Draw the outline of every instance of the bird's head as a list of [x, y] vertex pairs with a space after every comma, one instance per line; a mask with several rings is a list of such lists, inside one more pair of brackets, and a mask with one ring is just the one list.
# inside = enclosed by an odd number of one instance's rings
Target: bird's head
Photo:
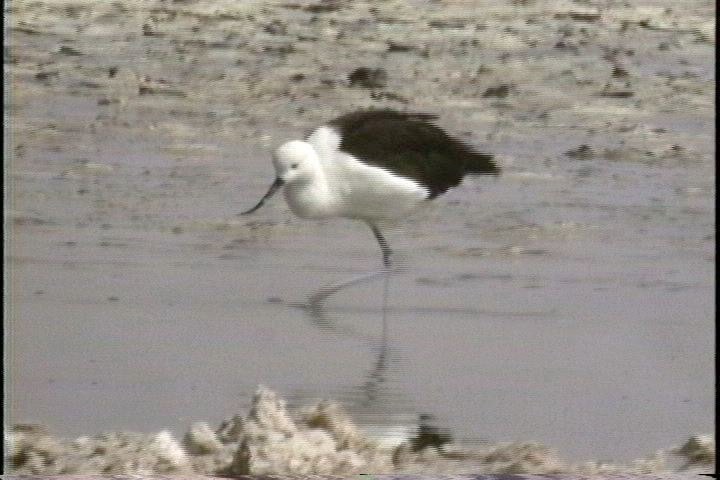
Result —
[[279, 147], [273, 154], [273, 162], [276, 172], [276, 178], [265, 195], [261, 199], [256, 206], [246, 211], [241, 213], [241, 215], [250, 214], [257, 210], [284, 185], [298, 185], [310, 182], [320, 167], [318, 155], [313, 147], [306, 142], [295, 140], [287, 142]]
[[316, 152], [312, 145], [306, 142], [297, 140], [293, 140], [285, 143], [276, 150], [273, 155], [273, 162], [276, 172], [276, 176], [285, 184], [298, 184], [308, 182], [317, 171], [319, 160]]

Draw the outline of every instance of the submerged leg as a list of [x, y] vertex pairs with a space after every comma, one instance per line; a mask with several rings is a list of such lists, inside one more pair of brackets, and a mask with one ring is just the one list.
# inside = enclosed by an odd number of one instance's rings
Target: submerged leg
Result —
[[388, 245], [386, 240], [378, 228], [378, 227], [373, 224], [368, 223], [373, 232], [373, 233], [379, 244], [382, 252], [383, 258], [383, 265], [386, 267], [390, 267], [391, 263], [390, 260], [390, 256], [392, 252]]

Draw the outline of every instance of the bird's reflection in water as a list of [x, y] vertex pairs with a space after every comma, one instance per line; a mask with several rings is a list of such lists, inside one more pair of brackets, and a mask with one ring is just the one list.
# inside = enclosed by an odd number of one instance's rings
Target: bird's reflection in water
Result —
[[[378, 406], [383, 410], [388, 407], [387, 403], [392, 394], [385, 388], [392, 351], [389, 342], [388, 319], [388, 302], [390, 278], [397, 270], [385, 269], [356, 276], [340, 282], [324, 286], [308, 297], [307, 303], [293, 305], [307, 310], [313, 324], [320, 329], [362, 340], [372, 345], [376, 353], [372, 366], [363, 377], [363, 382], [353, 388], [356, 406], [367, 412], [373, 412]], [[326, 301], [334, 295], [352, 286], [379, 278], [383, 278], [383, 292], [381, 308], [382, 326], [380, 335], [369, 335], [340, 322], [326, 311]], [[449, 431], [436, 427], [433, 415], [420, 412], [416, 426], [408, 439], [412, 450], [419, 451], [428, 446], [439, 448], [452, 440]]]
[[387, 307], [389, 283], [390, 272], [389, 271], [384, 274], [383, 285], [382, 322], [382, 329], [381, 336], [375, 347], [377, 350], [376, 358], [372, 368], [366, 375], [366, 381], [359, 387], [364, 396], [361, 406], [368, 407], [372, 405], [379, 399], [381, 386], [385, 381], [385, 377], [387, 372], [388, 352], [388, 336]]
[[[365, 376], [365, 381], [356, 388], [362, 393], [361, 406], [368, 407], [374, 404], [380, 397], [380, 387], [385, 381], [387, 371], [389, 351], [388, 338], [388, 303], [389, 283], [393, 270], [386, 268], [381, 270], [353, 277], [349, 279], [322, 287], [308, 298], [308, 302], [304, 306], [310, 315], [312, 322], [320, 328], [362, 339], [372, 344], [376, 350], [375, 359], [372, 367]], [[375, 279], [383, 277], [382, 318], [381, 336], [363, 334], [347, 326], [343, 326], [334, 320], [325, 310], [325, 303], [330, 297], [343, 290], [352, 286]]]

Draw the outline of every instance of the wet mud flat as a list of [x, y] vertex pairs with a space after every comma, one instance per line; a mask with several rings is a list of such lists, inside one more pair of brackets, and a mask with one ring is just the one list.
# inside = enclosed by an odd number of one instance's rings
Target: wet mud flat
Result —
[[[689, 460], [660, 461], [651, 454], [711, 429], [714, 420], [713, 353], [715, 2], [624, 1], [392, 2], [97, 2], [60, 0], [5, 4], [6, 141], [5, 162], [9, 320], [9, 415], [17, 473], [126, 472], [271, 473], [426, 472], [652, 472], [691, 468]], [[440, 114], [439, 124], [478, 148], [495, 154], [504, 174], [496, 181], [468, 181], [418, 220], [411, 219], [391, 241], [407, 270], [391, 279], [391, 360], [383, 371], [380, 393], [367, 387], [375, 358], [378, 292], [372, 285], [343, 293], [329, 303], [332, 315], [322, 323], [286, 307], [321, 286], [375, 267], [379, 255], [363, 227], [344, 222], [304, 222], [293, 219], [279, 200], [253, 220], [235, 216], [260, 197], [272, 177], [269, 154], [273, 147], [351, 109], [384, 107]], [[218, 425], [242, 395], [249, 409], [258, 383], [292, 394], [294, 404], [310, 406], [316, 397], [339, 399], [364, 429], [380, 416], [384, 424], [431, 411], [456, 437], [488, 444], [473, 451], [366, 446], [367, 437], [350, 439], [319, 420], [294, 420], [264, 440], [248, 432], [225, 438], [221, 428], [196, 427], [184, 438], [186, 426], [199, 419]], [[323, 453], [303, 461], [272, 459], [281, 435]], [[567, 461], [528, 439], [557, 448]], [[25, 423], [47, 424], [52, 435]], [[99, 438], [84, 436], [100, 431], [118, 431]], [[209, 448], [191, 439], [205, 435]]]
[[708, 436], [694, 436], [682, 446], [637, 460], [626, 466], [593, 461], [574, 465], [561, 460], [553, 450], [536, 443], [516, 443], [492, 445], [470, 450], [437, 441], [439, 436], [436, 432], [422, 431], [407, 442], [392, 448], [384, 447], [366, 436], [354, 423], [339, 404], [325, 402], [293, 411], [273, 392], [261, 387], [256, 393], [250, 411], [245, 415], [235, 415], [213, 430], [205, 423], [194, 424], [180, 443], [167, 431], [148, 435], [122, 432], [65, 440], [49, 436], [41, 427], [17, 426], [9, 436], [10, 444], [5, 459], [12, 473], [28, 475], [107, 474], [126, 474], [147, 475], [166, 474], [181, 475], [198, 474], [233, 477], [244, 475], [269, 475], [440, 474], [480, 473], [485, 474], [545, 474], [606, 475], [622, 473], [639, 475], [664, 473], [672, 476], [672, 464], [689, 478], [712, 468], [715, 456], [714, 440]]

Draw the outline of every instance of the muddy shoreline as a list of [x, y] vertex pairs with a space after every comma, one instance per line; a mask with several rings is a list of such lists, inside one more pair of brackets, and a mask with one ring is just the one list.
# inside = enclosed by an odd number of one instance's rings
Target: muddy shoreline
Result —
[[293, 411], [286, 407], [286, 402], [271, 391], [261, 387], [256, 393], [250, 411], [245, 415], [235, 415], [214, 429], [204, 423], [195, 423], [179, 443], [168, 431], [148, 435], [126, 432], [111, 433], [68, 440], [55, 438], [39, 426], [16, 426], [7, 438], [9, 446], [5, 459], [10, 473], [18, 475], [139, 474], [205, 475], [237, 477], [243, 475], [279, 475], [438, 474], [562, 474], [566, 475], [661, 474], [683, 473], [692, 475], [712, 470], [715, 457], [715, 445], [712, 436], [695, 436], [680, 446], [622, 465], [593, 461], [571, 464], [563, 460], [551, 449], [536, 443], [501, 444], [469, 449], [440, 440], [440, 435], [427, 429], [419, 429], [412, 438], [395, 447], [383, 447], [357, 427], [339, 404], [324, 402]]
[[[576, 1], [247, 2], [221, 1], [92, 2], [83, 0], [47, 0], [5, 4], [6, 226], [7, 308], [8, 424], [44, 424], [58, 437], [26, 435], [22, 441], [46, 443], [56, 452], [79, 452], [72, 438], [104, 431], [139, 431], [139, 445], [167, 428], [177, 437], [197, 418], [213, 424], [238, 406], [250, 407], [256, 385], [268, 384], [303, 406], [320, 397], [340, 401], [362, 428], [404, 426], [429, 411], [457, 437], [473, 442], [539, 442], [567, 453], [566, 472], [588, 458], [636, 471], [632, 461], [713, 428], [714, 394], [715, 4], [697, 0], [681, 6], [666, 0]], [[372, 283], [334, 298], [323, 322], [291, 307], [320, 287], [373, 269], [378, 254], [363, 228], [343, 221], [314, 223], [295, 220], [279, 200], [255, 219], [236, 217], [268, 188], [271, 148], [351, 109], [385, 107], [438, 114], [441, 126], [479, 149], [493, 153], [504, 172], [497, 181], [471, 181], [441, 199], [438, 207], [389, 234], [406, 271], [393, 278], [388, 366], [377, 373], [379, 286]], [[425, 463], [414, 456], [407, 471], [454, 472], [437, 454]], [[538, 469], [549, 472], [551, 462], [542, 454]]]

